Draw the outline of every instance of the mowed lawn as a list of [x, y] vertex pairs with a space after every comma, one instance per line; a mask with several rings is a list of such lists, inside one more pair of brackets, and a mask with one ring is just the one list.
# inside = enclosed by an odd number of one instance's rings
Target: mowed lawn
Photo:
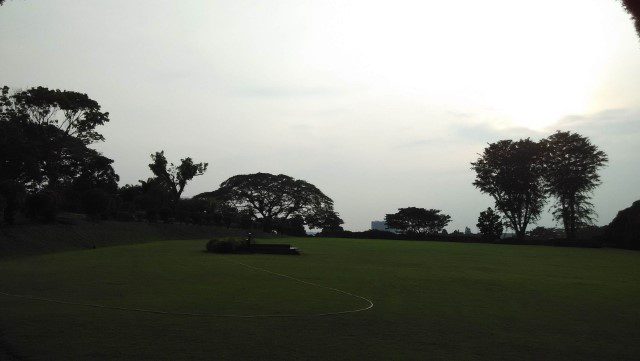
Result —
[[[302, 317], [282, 318], [241, 318], [164, 315], [75, 306], [0, 296], [0, 355], [12, 355], [17, 358], [73, 360], [88, 359], [174, 360], [179, 359], [390, 359], [635, 360], [640, 359], [640, 252], [608, 249], [580, 249], [524, 246], [373, 240], [295, 238], [278, 240], [301, 247], [303, 256], [256, 255], [218, 255], [202, 253], [206, 240], [169, 241], [68, 252], [0, 261], [0, 291], [85, 303], [163, 311], [220, 314], [298, 314]], [[356, 309], [367, 305], [360, 299], [241, 266], [237, 261], [371, 298], [375, 305], [372, 310], [336, 316], [310, 317], [304, 315]]]

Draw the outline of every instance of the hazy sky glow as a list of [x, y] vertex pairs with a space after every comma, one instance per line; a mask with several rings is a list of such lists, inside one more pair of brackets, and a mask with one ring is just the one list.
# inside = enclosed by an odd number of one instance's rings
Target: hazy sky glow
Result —
[[[348, 229], [361, 230], [399, 207], [413, 206], [441, 209], [454, 218], [449, 230], [475, 226], [478, 213], [493, 203], [470, 185], [475, 177], [469, 166], [486, 143], [506, 138], [543, 137], [557, 129], [577, 131], [589, 137], [610, 155], [610, 165], [602, 172], [604, 184], [596, 191], [594, 200], [601, 224], [610, 222], [616, 212], [640, 198], [640, 44], [628, 16], [616, 0], [541, 0], [530, 3], [510, 0], [412, 1], [303, 1], [219, 1], [11, 0], [0, 8], [0, 81], [14, 88], [44, 86], [85, 92], [110, 112], [111, 122], [101, 129], [107, 141], [95, 146], [114, 161], [123, 185], [149, 177], [149, 154], [163, 148], [170, 160], [186, 156], [210, 163], [209, 172], [186, 187], [186, 196], [213, 189], [231, 175], [258, 172], [283, 173], [312, 182], [333, 199]], [[540, 224], [552, 225], [547, 213]]]

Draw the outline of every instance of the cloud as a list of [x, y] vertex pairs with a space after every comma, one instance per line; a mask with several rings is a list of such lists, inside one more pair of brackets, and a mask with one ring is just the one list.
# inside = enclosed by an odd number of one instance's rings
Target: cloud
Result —
[[529, 137], [535, 139], [539, 138], [544, 135], [541, 132], [523, 127], [515, 127], [497, 128], [488, 123], [465, 124], [456, 124], [451, 126], [452, 136], [464, 140], [470, 140], [483, 143], [489, 143], [504, 139], [514, 139], [527, 138]]
[[576, 131], [583, 131], [592, 134], [622, 135], [626, 136], [632, 134], [640, 133], [640, 109], [608, 109], [589, 115], [575, 115], [567, 116], [556, 124], [554, 128], [559, 129], [564, 129]]
[[286, 97], [316, 97], [335, 96], [343, 94], [344, 90], [338, 88], [322, 87], [280, 87], [276, 86], [270, 87], [246, 87], [234, 90], [233, 93], [240, 96], [273, 98]]

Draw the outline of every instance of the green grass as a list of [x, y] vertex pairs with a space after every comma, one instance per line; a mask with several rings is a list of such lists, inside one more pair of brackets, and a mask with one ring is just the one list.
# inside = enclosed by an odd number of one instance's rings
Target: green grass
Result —
[[202, 253], [206, 241], [169, 241], [68, 252], [0, 261], [0, 283], [2, 291], [121, 307], [145, 308], [164, 311], [227, 314], [295, 313], [300, 315], [353, 309], [366, 305], [362, 300], [239, 266], [234, 260], [324, 285], [339, 288], [371, 299], [376, 306], [368, 311], [331, 317], [267, 318], [240, 319], [149, 314], [40, 302], [0, 296], [0, 345], [10, 354], [29, 359], [259, 359], [518, 359], [630, 360], [640, 358], [640, 252], [605, 249], [583, 249], [455, 243], [333, 239], [283, 239], [303, 249], [303, 256], [257, 255], [218, 255]]

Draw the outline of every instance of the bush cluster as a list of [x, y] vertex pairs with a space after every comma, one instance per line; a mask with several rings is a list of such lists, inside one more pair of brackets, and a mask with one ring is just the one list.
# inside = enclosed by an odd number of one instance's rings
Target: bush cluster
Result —
[[208, 252], [219, 253], [230, 253], [239, 252], [243, 251], [246, 247], [246, 241], [240, 237], [225, 237], [223, 238], [216, 238], [212, 239], [207, 243], [206, 248]]

